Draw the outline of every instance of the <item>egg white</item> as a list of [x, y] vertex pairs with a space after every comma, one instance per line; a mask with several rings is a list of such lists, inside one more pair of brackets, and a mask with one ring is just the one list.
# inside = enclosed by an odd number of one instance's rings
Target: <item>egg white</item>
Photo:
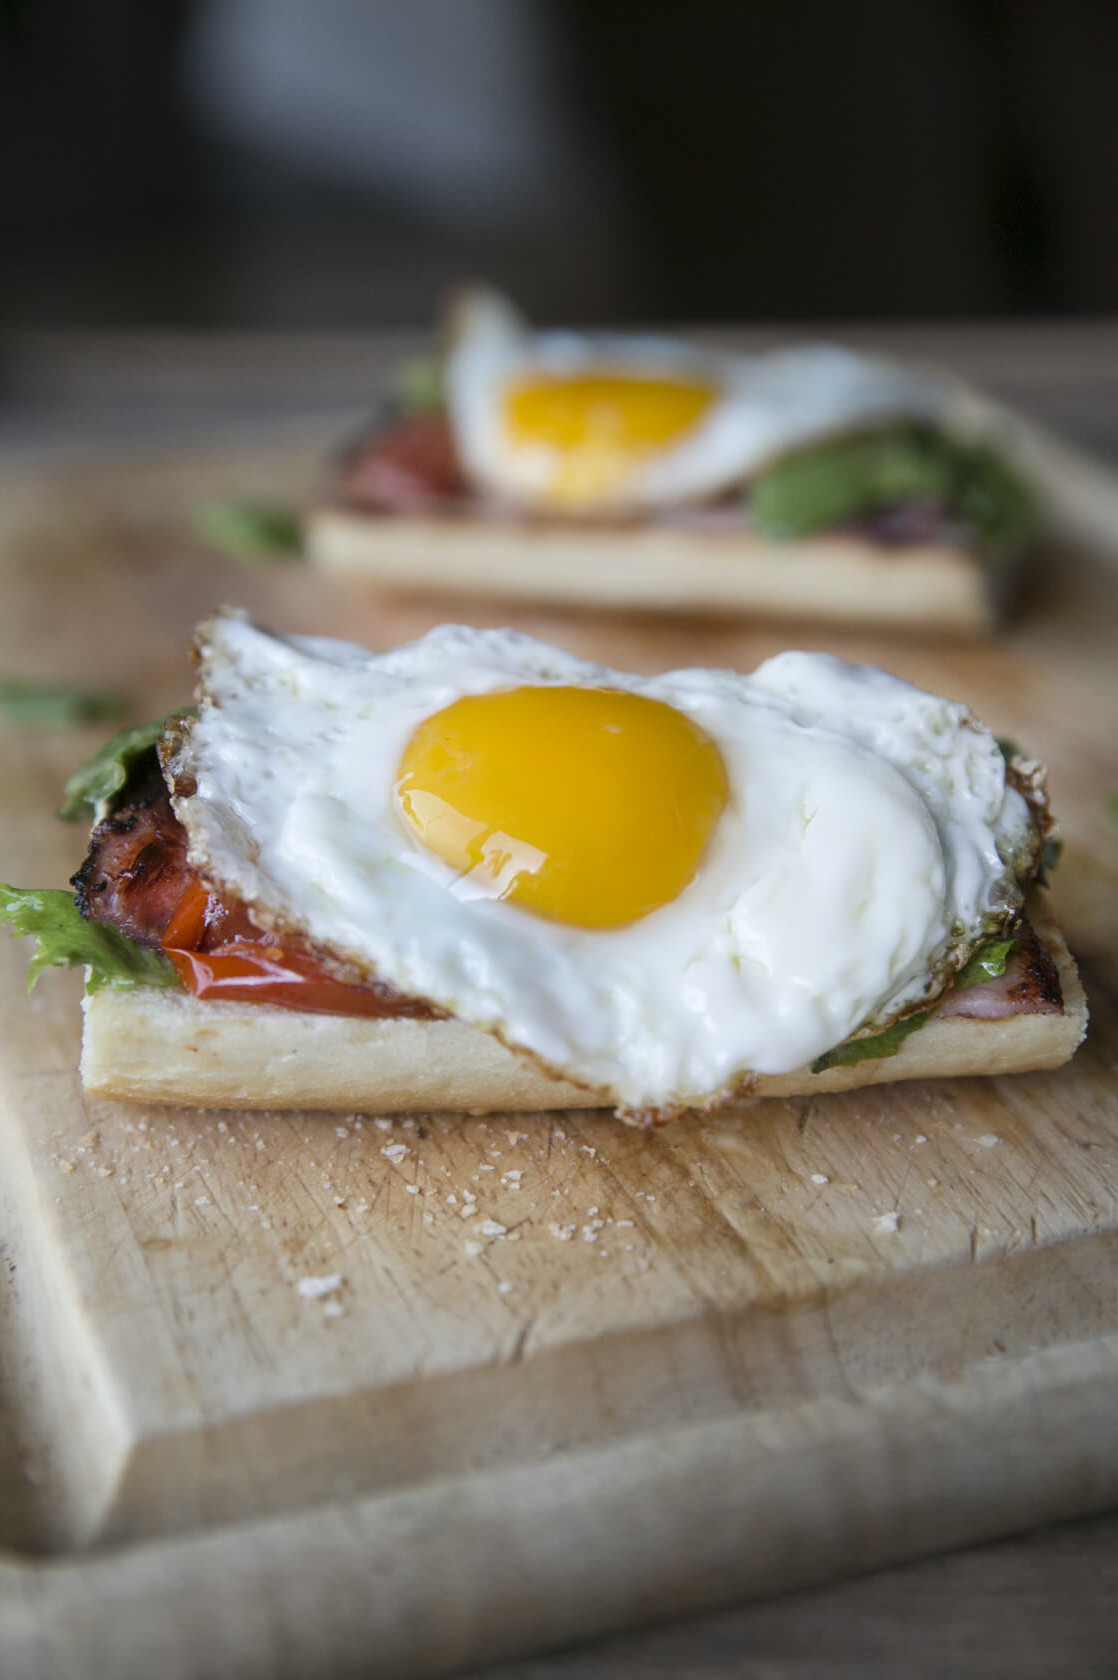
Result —
[[[498, 294], [477, 290], [459, 301], [443, 375], [446, 400], [459, 458], [475, 486], [495, 496], [526, 507], [572, 513], [606, 512], [685, 503], [709, 497], [743, 483], [766, 461], [790, 449], [835, 433], [896, 419], [935, 419], [948, 403], [944, 387], [922, 374], [829, 344], [811, 344], [746, 357], [693, 346], [662, 337], [530, 331], [513, 307]], [[511, 383], [534, 376], [584, 375], [593, 373], [698, 380], [712, 383], [720, 393], [710, 409], [686, 434], [645, 455], [634, 455], [623, 475], [596, 498], [572, 507], [558, 494], [565, 458], [551, 447], [511, 438], [504, 421], [504, 398]]]
[[[751, 676], [696, 669], [647, 678], [611, 671], [511, 631], [442, 627], [412, 645], [378, 657], [343, 642], [275, 636], [230, 613], [201, 630], [202, 709], [170, 768], [193, 862], [210, 878], [248, 902], [266, 925], [293, 928], [407, 993], [433, 1002], [629, 1109], [699, 1106], [733, 1089], [749, 1072], [780, 1073], [802, 1065], [862, 1027], [904, 1011], [944, 984], [948, 972], [1020, 899], [1014, 867], [1036, 841], [1026, 801], [1007, 784], [1001, 751], [965, 708], [914, 689], [880, 671], [799, 652], [769, 660]], [[584, 931], [475, 895], [404, 826], [392, 799], [400, 756], [416, 725], [457, 698], [531, 683], [616, 687], [667, 702], [696, 721], [716, 740], [726, 764], [731, 798], [694, 879], [675, 901], [623, 929]]]

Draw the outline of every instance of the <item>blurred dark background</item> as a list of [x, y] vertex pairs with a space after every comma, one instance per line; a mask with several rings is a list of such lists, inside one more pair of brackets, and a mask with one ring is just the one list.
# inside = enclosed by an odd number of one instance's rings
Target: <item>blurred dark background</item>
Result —
[[77, 0], [0, 0], [0, 309], [7, 328], [105, 326], [349, 327], [427, 324], [447, 287], [466, 274], [494, 279], [541, 319], [793, 320], [1107, 313], [1118, 307], [1118, 5], [1111, 0], [849, 0], [842, 5], [770, 0]]

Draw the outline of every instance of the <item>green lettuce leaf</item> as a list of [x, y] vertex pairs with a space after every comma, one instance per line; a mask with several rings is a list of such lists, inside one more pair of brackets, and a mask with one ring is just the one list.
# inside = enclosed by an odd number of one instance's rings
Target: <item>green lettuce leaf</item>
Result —
[[832, 439], [795, 450], [775, 461], [752, 481], [747, 493], [750, 512], [760, 529], [778, 537], [795, 537], [841, 525], [892, 504], [913, 499], [940, 501], [952, 514], [973, 529], [983, 550], [993, 553], [1016, 553], [1034, 536], [1039, 525], [1038, 508], [1028, 487], [988, 445], [952, 437], [927, 426], [902, 424]]
[[21, 679], [0, 677], [0, 718], [5, 724], [19, 728], [62, 729], [108, 717], [118, 716], [125, 708], [125, 701], [115, 693], [71, 688]]
[[1056, 869], [1063, 855], [1064, 843], [1060, 838], [1048, 838], [1045, 843], [1042, 855], [1042, 868], [1045, 874], [1049, 874]]
[[895, 1055], [907, 1037], [926, 1023], [936, 1011], [931, 1009], [894, 1022], [877, 1035], [848, 1041], [823, 1054], [812, 1063], [811, 1071], [818, 1074], [834, 1066], [852, 1066], [865, 1059], [884, 1059]]
[[159, 720], [119, 732], [107, 742], [69, 778], [65, 785], [65, 801], [58, 814], [65, 821], [93, 820], [99, 806], [122, 790], [137, 759], [156, 745], [170, 721], [177, 716], [197, 716], [196, 709], [188, 708]]
[[956, 989], [964, 989], [1003, 976], [1010, 956], [1016, 951], [1019, 941], [1012, 939], [994, 941], [980, 947], [974, 952], [963, 967], [955, 976], [954, 985]]
[[195, 533], [202, 542], [227, 558], [243, 564], [253, 564], [294, 557], [302, 548], [302, 523], [298, 512], [281, 505], [246, 499], [215, 499], [198, 504], [193, 510], [192, 521]]
[[83, 918], [71, 893], [55, 889], [18, 889], [0, 883], [0, 925], [6, 922], [11, 937], [32, 936], [37, 942], [28, 970], [28, 991], [32, 989], [41, 970], [48, 966], [88, 967], [87, 990], [96, 991], [103, 987], [174, 986], [180, 983], [173, 965], [161, 952], [141, 946], [117, 930]]
[[434, 356], [417, 356], [404, 363], [396, 370], [392, 380], [392, 392], [400, 406], [408, 412], [418, 413], [443, 407], [444, 393], [441, 359]]

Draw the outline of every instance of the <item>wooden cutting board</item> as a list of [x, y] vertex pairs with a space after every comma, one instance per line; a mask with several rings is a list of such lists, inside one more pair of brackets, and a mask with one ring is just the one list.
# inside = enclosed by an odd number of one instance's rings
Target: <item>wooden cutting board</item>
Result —
[[[1048, 759], [1067, 844], [1055, 891], [1093, 1006], [1092, 1032], [1073, 1065], [1054, 1073], [757, 1104], [646, 1136], [593, 1113], [475, 1118], [216, 1114], [86, 1100], [77, 1080], [78, 979], [51, 971], [28, 1000], [23, 946], [0, 941], [0, 1250], [6, 1263], [0, 1307], [0, 1673], [9, 1676], [424, 1675], [909, 1557], [1118, 1502], [1118, 959], [1118, 833], [1108, 823], [1104, 796], [1117, 786], [1118, 487], [1043, 439], [1029, 444], [1065, 527], [1014, 630], [991, 648], [379, 596], [289, 567], [241, 570], [201, 553], [186, 533], [185, 511], [197, 495], [232, 488], [300, 492], [325, 438], [270, 451], [9, 472], [0, 489], [0, 671], [125, 689], [136, 722], [184, 699], [191, 624], [220, 601], [243, 604], [279, 628], [345, 635], [382, 649], [444, 618], [514, 624], [625, 668], [752, 664], [784, 645], [830, 646], [971, 702], [986, 720]], [[0, 735], [0, 880], [61, 886], [80, 858], [84, 835], [52, 820], [62, 781], [104, 731]]]

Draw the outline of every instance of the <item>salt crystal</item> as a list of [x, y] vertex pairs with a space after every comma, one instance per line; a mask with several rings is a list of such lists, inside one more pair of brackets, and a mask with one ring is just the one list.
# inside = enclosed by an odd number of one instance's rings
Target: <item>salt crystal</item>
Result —
[[829, 1183], [829, 1179], [826, 1175], [819, 1173], [815, 1173], [811, 1175], [811, 1181], [817, 1185], [825, 1185]]
[[977, 1141], [979, 1145], [985, 1148], [992, 1148], [1001, 1142], [1000, 1136], [994, 1134], [985, 1134], [978, 1137]]
[[397, 1142], [386, 1146], [381, 1149], [380, 1153], [394, 1164], [398, 1164], [411, 1153], [410, 1148], [401, 1142]]
[[483, 1248], [482, 1244], [473, 1240], [468, 1240], [463, 1244], [464, 1251], [469, 1257], [474, 1257], [480, 1254]]
[[504, 1237], [507, 1233], [507, 1227], [491, 1219], [485, 1219], [477, 1229], [484, 1235], [490, 1237]]
[[900, 1225], [900, 1214], [894, 1210], [875, 1217], [873, 1222], [875, 1231], [880, 1234], [892, 1234], [898, 1232]]

